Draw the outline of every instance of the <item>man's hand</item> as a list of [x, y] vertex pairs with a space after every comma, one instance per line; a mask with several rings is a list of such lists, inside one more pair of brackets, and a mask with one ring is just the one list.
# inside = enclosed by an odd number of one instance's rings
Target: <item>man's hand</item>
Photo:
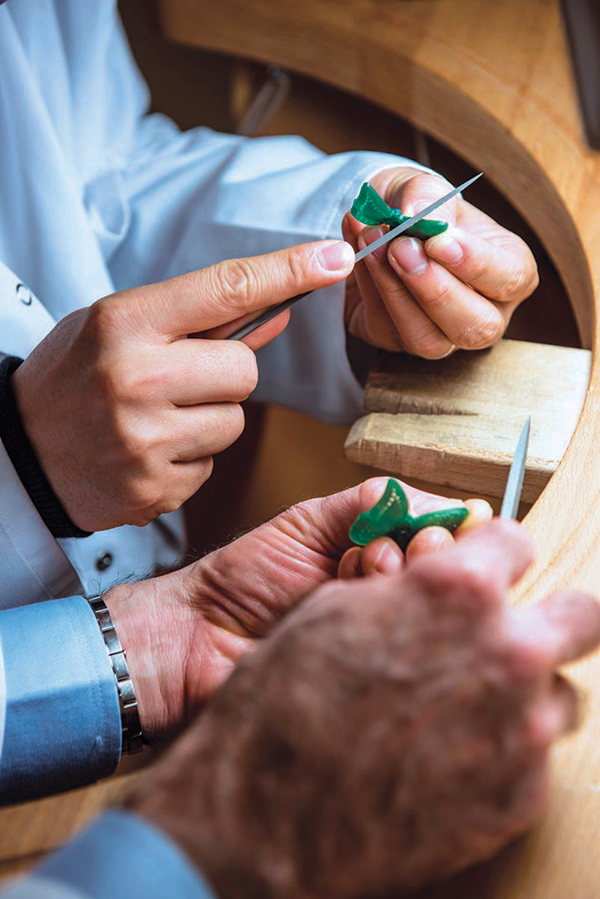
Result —
[[[277, 622], [318, 586], [339, 576], [349, 578], [364, 575], [397, 573], [403, 567], [404, 557], [396, 545], [387, 538], [373, 542], [363, 550], [350, 549], [349, 528], [356, 517], [379, 500], [388, 479], [375, 478], [344, 492], [298, 504], [268, 522], [186, 568], [157, 579], [114, 588], [104, 596], [126, 652], [138, 699], [144, 732], [151, 738], [164, 734], [202, 704], [227, 677], [238, 660], [271, 631]], [[414, 515], [453, 505], [457, 503], [405, 486]], [[406, 554], [414, 556], [447, 545], [436, 527], [419, 533]]]
[[223, 450], [238, 438], [245, 424], [240, 402], [248, 397], [258, 383], [254, 351], [282, 332], [290, 313], [283, 313], [240, 342], [215, 339], [231, 333], [251, 314], [297, 294], [331, 285], [350, 274], [354, 257], [349, 245], [335, 240], [294, 247], [253, 259], [232, 260], [158, 284], [118, 293], [75, 312], [60, 322], [16, 371], [12, 382], [23, 425], [47, 478], [69, 517], [80, 529], [94, 531], [125, 524], [143, 525], [161, 514], [178, 508], [211, 475], [212, 455]]
[[487, 857], [533, 823], [545, 806], [548, 788], [548, 754], [552, 742], [576, 724], [576, 695], [556, 669], [594, 649], [600, 641], [600, 606], [591, 596], [574, 593], [557, 595], [535, 608], [511, 608], [505, 597], [532, 561], [532, 547], [525, 531], [515, 522], [496, 521], [471, 532], [447, 552], [420, 559], [398, 575], [338, 582], [324, 586], [283, 622], [256, 652], [245, 658], [203, 715], [137, 787], [128, 805], [170, 835], [199, 867], [221, 899], [326, 897], [333, 899], [403, 895]]
[[[359, 264], [348, 283], [346, 307], [346, 326], [352, 334], [378, 347], [435, 359], [444, 357], [457, 348], [473, 350], [491, 346], [501, 338], [516, 307], [533, 292], [538, 283], [537, 267], [531, 251], [519, 237], [503, 228], [464, 199], [458, 197], [440, 208], [434, 217], [450, 222], [446, 232], [425, 242], [402, 236], [376, 251]], [[372, 184], [390, 205], [411, 216], [448, 192], [452, 186], [443, 178], [409, 168], [392, 168], [372, 178]], [[343, 224], [344, 237], [358, 250], [369, 244], [386, 231], [386, 227], [366, 228], [348, 213]]]

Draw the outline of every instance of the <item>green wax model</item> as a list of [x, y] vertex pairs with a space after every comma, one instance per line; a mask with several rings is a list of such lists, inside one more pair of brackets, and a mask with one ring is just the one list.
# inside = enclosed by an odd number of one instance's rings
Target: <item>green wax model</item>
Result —
[[397, 481], [389, 478], [383, 497], [368, 511], [360, 514], [351, 527], [349, 535], [352, 542], [363, 547], [376, 538], [387, 536], [392, 538], [404, 552], [411, 539], [421, 530], [427, 527], [437, 526], [453, 532], [468, 518], [469, 512], [465, 507], [457, 507], [433, 512], [414, 517], [409, 514], [409, 503], [405, 492]]
[[[369, 183], [364, 183], [357, 198], [353, 202], [350, 212], [356, 219], [364, 224], [373, 226], [383, 224], [388, 225], [392, 228], [408, 220], [409, 216], [404, 215], [401, 210], [390, 207]], [[448, 229], [448, 223], [441, 221], [424, 219], [404, 232], [408, 236], [412, 236], [425, 240], [442, 233]]]

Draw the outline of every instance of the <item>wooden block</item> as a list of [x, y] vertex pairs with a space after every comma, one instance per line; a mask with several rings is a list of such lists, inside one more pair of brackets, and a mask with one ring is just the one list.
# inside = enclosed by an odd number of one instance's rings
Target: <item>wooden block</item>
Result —
[[532, 431], [522, 501], [534, 503], [558, 466], [577, 424], [589, 383], [591, 356], [590, 351], [506, 340], [492, 350], [474, 353], [459, 352], [444, 360], [433, 362], [408, 356], [388, 354], [382, 356], [369, 378], [364, 403], [371, 413], [354, 424], [345, 445], [346, 456], [353, 461], [378, 467], [408, 478], [417, 478], [448, 487], [498, 497], [503, 495], [507, 474], [526, 416], [532, 415]]

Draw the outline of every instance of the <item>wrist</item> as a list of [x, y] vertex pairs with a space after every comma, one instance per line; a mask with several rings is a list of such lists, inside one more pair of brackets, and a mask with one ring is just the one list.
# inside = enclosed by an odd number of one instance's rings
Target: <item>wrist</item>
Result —
[[88, 603], [93, 611], [97, 624], [101, 632], [110, 661], [117, 689], [121, 721], [121, 755], [125, 754], [129, 755], [142, 751], [144, 741], [139, 714], [139, 708], [132, 680], [128, 670], [126, 653], [123, 648], [108, 609], [102, 596], [98, 594], [87, 598]]
[[83, 530], [73, 522], [50, 481], [40, 459], [39, 449], [28, 424], [26, 411], [27, 403], [23, 402], [22, 374], [25, 367], [17, 357], [6, 357], [0, 364], [0, 435], [7, 453], [18, 476], [40, 516], [54, 537], [59, 538], [88, 536], [90, 532]]
[[162, 577], [114, 587], [103, 596], [127, 658], [127, 664], [137, 700], [143, 736], [150, 742], [161, 737], [183, 719], [185, 711], [185, 662], [189, 654], [191, 627], [188, 604], [182, 600], [183, 586], [179, 571]]

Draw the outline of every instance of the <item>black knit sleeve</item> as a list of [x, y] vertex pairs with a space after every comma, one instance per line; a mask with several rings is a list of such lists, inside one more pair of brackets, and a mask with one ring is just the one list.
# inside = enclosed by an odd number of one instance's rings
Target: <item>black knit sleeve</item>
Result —
[[56, 538], [89, 536], [90, 532], [83, 531], [71, 521], [51, 487], [40, 465], [23, 427], [11, 383], [11, 377], [23, 360], [15, 356], [8, 356], [0, 361], [0, 438], [13, 465], [22, 483], [47, 527]]

